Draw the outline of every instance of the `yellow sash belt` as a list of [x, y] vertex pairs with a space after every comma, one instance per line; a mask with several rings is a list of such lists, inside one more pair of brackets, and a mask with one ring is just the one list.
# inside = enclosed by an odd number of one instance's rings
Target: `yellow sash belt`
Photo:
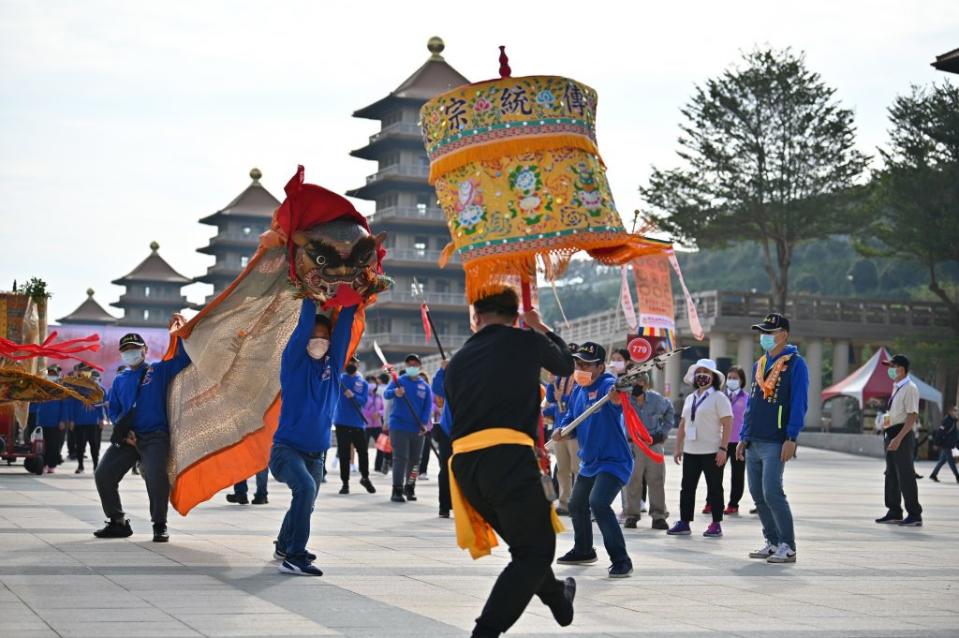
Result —
[[[456, 454], [472, 452], [500, 445], [521, 445], [533, 448], [534, 442], [528, 435], [510, 428], [493, 428], [479, 431], [454, 441], [452, 445], [453, 454], [449, 460], [449, 469], [451, 501], [455, 514], [455, 527], [458, 546], [462, 549], [468, 549], [474, 560], [490, 554], [492, 548], [499, 544], [492, 527], [471, 505], [462, 495], [453, 471], [453, 459]], [[551, 505], [550, 512], [552, 527], [557, 534], [565, 529]]]

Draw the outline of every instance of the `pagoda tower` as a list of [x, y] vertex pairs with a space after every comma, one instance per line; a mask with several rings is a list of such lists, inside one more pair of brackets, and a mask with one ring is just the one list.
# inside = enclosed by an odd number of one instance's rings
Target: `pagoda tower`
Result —
[[76, 309], [68, 315], [56, 321], [62, 325], [113, 325], [117, 323], [117, 318], [109, 314], [94, 298], [94, 290], [91, 288], [86, 291], [87, 295], [87, 299]]
[[111, 283], [127, 287], [118, 301], [110, 305], [124, 310], [124, 316], [118, 320], [117, 325], [135, 327], [167, 327], [170, 315], [192, 306], [181, 292], [182, 287], [192, 283], [192, 279], [186, 277], [177, 272], [158, 254], [159, 244], [155, 241], [150, 244], [151, 253], [130, 273]]
[[201, 224], [217, 226], [217, 234], [211, 238], [207, 246], [197, 249], [197, 252], [215, 256], [215, 263], [209, 267], [206, 274], [196, 277], [194, 281], [214, 285], [213, 293], [206, 298], [207, 303], [228, 286], [245, 267], [257, 248], [260, 234], [269, 229], [273, 213], [281, 203], [259, 183], [263, 173], [256, 167], [249, 172], [251, 183], [223, 209], [199, 220]]
[[436, 345], [426, 344], [415, 281], [420, 285], [445, 349], [457, 349], [469, 335], [468, 307], [465, 300], [463, 270], [455, 257], [442, 269], [436, 264], [441, 252], [450, 240], [446, 219], [438, 205], [433, 187], [428, 183], [429, 163], [424, 149], [418, 111], [430, 97], [470, 82], [446, 62], [442, 55], [445, 46], [441, 38], [435, 37], [428, 41], [429, 59], [389, 95], [353, 113], [354, 117], [380, 121], [381, 129], [369, 138], [369, 144], [351, 152], [352, 156], [377, 162], [377, 171], [367, 177], [365, 185], [347, 192], [348, 196], [375, 201], [375, 211], [369, 220], [374, 233], [386, 232], [388, 254], [384, 264], [385, 272], [395, 279], [395, 288], [378, 296], [378, 302], [368, 311], [366, 333], [360, 354], [365, 363], [376, 365], [376, 359], [370, 350], [373, 339], [379, 344], [391, 363], [400, 362], [410, 352], [434, 354]]

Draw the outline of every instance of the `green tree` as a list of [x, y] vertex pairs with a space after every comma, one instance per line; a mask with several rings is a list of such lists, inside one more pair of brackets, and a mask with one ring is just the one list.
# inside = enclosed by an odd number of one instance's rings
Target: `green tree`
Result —
[[871, 221], [859, 230], [857, 247], [863, 254], [895, 256], [919, 262], [928, 273], [928, 289], [949, 308], [951, 328], [959, 338], [959, 286], [954, 278], [959, 262], [959, 87], [946, 82], [932, 87], [913, 86], [909, 95], [898, 96], [888, 111], [891, 124], [888, 147], [879, 150], [885, 165], [874, 176], [866, 203], [866, 210]]
[[824, 83], [818, 74], [807, 69], [803, 55], [787, 50], [756, 50], [743, 56], [742, 63], [698, 87], [683, 112], [678, 154], [685, 166], [667, 171], [654, 167], [648, 186], [639, 189], [654, 211], [649, 220], [681, 241], [708, 249], [750, 239], [758, 244], [777, 307], [784, 310], [788, 293], [788, 275], [797, 243], [849, 231], [856, 225], [850, 214], [850, 189], [866, 167], [868, 158], [854, 148], [855, 130], [852, 111], [841, 107], [835, 99], [835, 90]]

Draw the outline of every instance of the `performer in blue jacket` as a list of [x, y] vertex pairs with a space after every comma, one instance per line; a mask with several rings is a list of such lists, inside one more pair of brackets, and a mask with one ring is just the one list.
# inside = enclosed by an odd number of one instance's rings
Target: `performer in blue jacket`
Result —
[[[106, 419], [106, 401], [89, 406], [77, 399], [68, 399], [70, 411], [70, 424], [75, 434], [78, 465], [74, 473], [79, 474], [85, 472], [84, 459], [86, 447], [89, 443], [94, 473], [96, 471], [99, 461], [102, 426]], [[93, 371], [89, 369], [83, 369], [80, 374], [93, 378]]]
[[[149, 497], [154, 542], [168, 542], [167, 519], [170, 491], [170, 485], [167, 471], [170, 443], [166, 404], [169, 385], [177, 374], [191, 363], [181, 340], [177, 339], [175, 356], [169, 360], [146, 364], [147, 345], [139, 334], [129, 333], [121, 338], [119, 344], [120, 355], [129, 368], [114, 380], [110, 395], [109, 414], [115, 429], [132, 416], [129, 435], [122, 441], [117, 441], [107, 450], [95, 471], [95, 481], [104, 512], [108, 518], [107, 525], [93, 534], [100, 538], [120, 538], [132, 535], [132, 530], [122, 508], [118, 487], [122, 477], [140, 461]], [[181, 315], [174, 314], [170, 322], [170, 330], [176, 330], [186, 322]]]
[[[65, 436], [65, 429], [70, 416], [66, 400], [57, 400], [36, 404], [36, 425], [42, 429], [44, 444], [44, 470], [47, 475], [55, 472], [55, 468], [62, 462], [61, 452]], [[56, 365], [50, 365], [46, 371], [46, 379], [52, 382], [59, 383], [61, 378], [61, 368]]]
[[300, 318], [282, 354], [280, 377], [282, 406], [269, 462], [270, 471], [277, 480], [288, 485], [292, 493], [292, 501], [283, 521], [276, 543], [275, 558], [282, 560], [279, 571], [295, 575], [322, 576], [322, 571], [311, 563], [316, 557], [305, 550], [310, 532], [310, 519], [323, 474], [322, 455], [329, 448], [333, 414], [338, 394], [338, 383], [350, 342], [356, 307], [343, 308], [331, 333], [331, 322], [325, 315], [319, 315], [314, 301], [306, 297], [302, 303]]
[[368, 493], [375, 493], [375, 488], [369, 478], [369, 455], [365, 430], [367, 423], [362, 411], [369, 395], [369, 385], [358, 372], [357, 360], [353, 358], [346, 366], [345, 371], [339, 378], [338, 397], [333, 416], [337, 443], [337, 452], [342, 483], [339, 494], [349, 494], [349, 486], [351, 447], [356, 450], [361, 478], [360, 483]]
[[428, 384], [419, 376], [421, 361], [417, 355], [411, 354], [405, 358], [405, 371], [395, 380], [390, 382], [384, 394], [384, 398], [393, 401], [389, 416], [389, 431], [393, 454], [393, 489], [390, 501], [402, 503], [407, 500], [415, 501], [415, 476], [411, 476], [411, 472], [417, 467], [421, 457], [424, 441], [422, 434], [427, 430], [433, 408], [432, 393]]
[[[557, 513], [561, 515], [569, 515], [569, 501], [579, 465], [578, 453], [580, 448], [574, 430], [570, 436], [553, 441], [552, 451], [556, 458], [555, 475], [558, 486], [558, 498]], [[543, 410], [544, 421], [554, 430], [559, 428], [568, 413], [572, 394], [576, 386], [571, 376], [562, 377], [555, 374], [546, 388], [546, 405]], [[576, 344], [569, 344], [570, 351], [576, 351]]]
[[443, 360], [440, 368], [433, 377], [431, 389], [436, 400], [442, 404], [442, 412], [439, 429], [434, 428], [432, 435], [438, 444], [440, 470], [438, 474], [439, 488], [439, 518], [449, 518], [452, 507], [450, 492], [448, 460], [452, 454], [451, 432], [452, 422], [451, 409], [446, 401], [445, 382], [445, 377], [448, 360]]
[[[556, 561], [560, 564], [588, 564], [597, 562], [597, 556], [594, 548], [590, 512], [594, 515], [603, 537], [604, 545], [611, 561], [608, 573], [611, 578], [625, 578], [633, 572], [632, 563], [628, 555], [623, 534], [611, 505], [614, 499], [628, 482], [632, 472], [634, 461], [626, 436], [620, 398], [614, 387], [617, 377], [605, 371], [606, 351], [599, 343], [587, 342], [580, 345], [574, 353], [576, 368], [573, 377], [578, 387], [573, 392], [569, 410], [562, 424], [564, 428], [605, 395], [611, 394], [610, 401], [579, 425], [576, 431], [579, 444], [580, 467], [569, 504], [569, 508], [574, 527], [574, 548]], [[557, 429], [553, 435], [553, 440], [562, 440], [562, 435]]]

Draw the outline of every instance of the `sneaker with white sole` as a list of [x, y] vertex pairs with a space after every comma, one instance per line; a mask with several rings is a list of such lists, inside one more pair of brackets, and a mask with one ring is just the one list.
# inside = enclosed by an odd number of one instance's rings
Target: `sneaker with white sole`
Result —
[[753, 551], [749, 553], [749, 558], [754, 559], [767, 559], [774, 554], [775, 554], [778, 548], [767, 541], [763, 548]]
[[796, 563], [796, 552], [790, 548], [788, 544], [782, 542], [776, 552], [767, 558], [767, 563], [779, 564], [792, 563]]
[[282, 573], [303, 576], [321, 576], [324, 574], [321, 570], [305, 560], [300, 560], [288, 558], [281, 563], [278, 569]]

